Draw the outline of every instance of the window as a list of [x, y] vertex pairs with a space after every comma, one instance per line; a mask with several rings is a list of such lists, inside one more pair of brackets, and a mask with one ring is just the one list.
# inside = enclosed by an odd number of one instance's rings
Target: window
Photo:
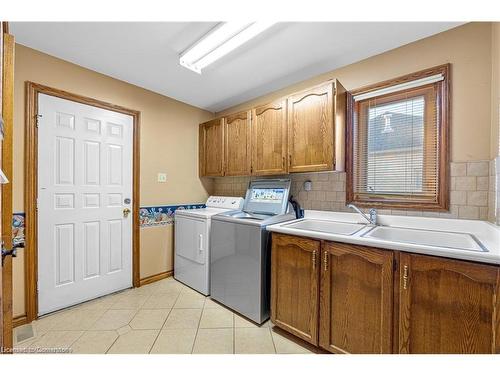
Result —
[[348, 134], [347, 197], [348, 202], [371, 207], [410, 209], [441, 210], [448, 210], [448, 107], [449, 65], [444, 65], [358, 90], [352, 93], [349, 107], [350, 121]]

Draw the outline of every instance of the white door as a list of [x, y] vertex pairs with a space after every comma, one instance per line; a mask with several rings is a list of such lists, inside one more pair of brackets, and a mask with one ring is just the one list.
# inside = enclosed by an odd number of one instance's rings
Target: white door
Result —
[[38, 305], [40, 315], [132, 286], [132, 214], [126, 215], [124, 209], [132, 209], [132, 154], [133, 120], [131, 116], [39, 93], [38, 100]]

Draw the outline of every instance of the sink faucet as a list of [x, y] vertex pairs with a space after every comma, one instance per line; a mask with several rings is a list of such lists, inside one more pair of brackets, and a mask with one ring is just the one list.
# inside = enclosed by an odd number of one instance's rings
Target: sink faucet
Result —
[[369, 217], [364, 213], [356, 206], [353, 204], [348, 204], [347, 207], [352, 209], [354, 210], [363, 216], [369, 223], [373, 225], [377, 225], [377, 211], [375, 208], [371, 208], [369, 211]]

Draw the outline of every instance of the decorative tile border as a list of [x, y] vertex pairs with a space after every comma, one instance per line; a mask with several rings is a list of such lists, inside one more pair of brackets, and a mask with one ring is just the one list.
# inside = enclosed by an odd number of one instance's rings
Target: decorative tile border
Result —
[[157, 206], [153, 206], [141, 207], [139, 212], [140, 222], [140, 228], [167, 225], [172, 225], [174, 222], [174, 215], [176, 210], [189, 209], [205, 208], [205, 204], [190, 204], [186, 205], [177, 205]]
[[13, 216], [12, 225], [13, 247], [19, 248], [20, 247], [24, 247], [25, 239], [25, 214], [23, 213], [14, 213]]

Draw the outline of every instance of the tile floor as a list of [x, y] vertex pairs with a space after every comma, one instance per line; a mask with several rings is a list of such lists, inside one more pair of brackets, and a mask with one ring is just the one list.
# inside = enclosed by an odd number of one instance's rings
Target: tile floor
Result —
[[[124, 354], [141, 353], [186, 354], [192, 353], [203, 354], [215, 353], [220, 354], [303, 354], [315, 352], [314, 348], [289, 335], [273, 325], [270, 321], [258, 326], [236, 314], [214, 301], [181, 284], [171, 277], [148, 285], [107, 296], [46, 316], [32, 323], [34, 337], [15, 343], [16, 348], [34, 350], [52, 348], [59, 348], [71, 353], [120, 353]], [[22, 326], [15, 329], [14, 339], [25, 336], [27, 326]]]

